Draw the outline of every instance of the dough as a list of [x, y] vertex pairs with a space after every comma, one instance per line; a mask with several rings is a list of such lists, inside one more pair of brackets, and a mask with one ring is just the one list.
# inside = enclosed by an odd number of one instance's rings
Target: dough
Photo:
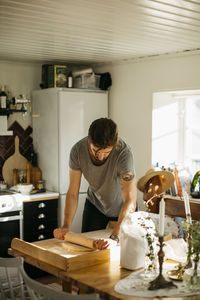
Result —
[[79, 252], [90, 252], [96, 250], [94, 249], [89, 248], [79, 245], [70, 243], [64, 242], [63, 241], [62, 246], [67, 250]]

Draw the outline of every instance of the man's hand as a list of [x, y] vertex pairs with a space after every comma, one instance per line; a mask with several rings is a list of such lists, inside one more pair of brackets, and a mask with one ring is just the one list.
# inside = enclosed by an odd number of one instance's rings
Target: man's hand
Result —
[[107, 249], [113, 246], [116, 246], [118, 244], [117, 241], [113, 240], [109, 238], [110, 239], [99, 239], [94, 241], [94, 244], [95, 248], [100, 250]]
[[60, 228], [56, 228], [53, 232], [55, 238], [59, 239], [64, 240], [64, 237], [67, 232], [69, 232], [69, 229], [62, 227]]

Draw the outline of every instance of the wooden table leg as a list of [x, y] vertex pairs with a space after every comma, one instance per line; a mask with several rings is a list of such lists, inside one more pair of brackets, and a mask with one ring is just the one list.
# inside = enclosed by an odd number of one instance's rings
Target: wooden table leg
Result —
[[71, 279], [67, 279], [66, 277], [66, 280], [62, 280], [62, 290], [66, 292], [71, 293], [72, 292], [72, 288]]
[[97, 291], [93, 288], [80, 283], [80, 282], [77, 281], [69, 278], [66, 278], [66, 280], [62, 280], [62, 287], [63, 291], [74, 294], [83, 294], [98, 293], [100, 296], [100, 300], [111, 300], [112, 298], [113, 297], [105, 293]]

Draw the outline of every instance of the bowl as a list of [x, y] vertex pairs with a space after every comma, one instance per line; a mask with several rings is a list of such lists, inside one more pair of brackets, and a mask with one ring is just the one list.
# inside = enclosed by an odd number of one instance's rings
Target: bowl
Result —
[[29, 195], [33, 188], [33, 184], [29, 184], [23, 183], [25, 184], [18, 184], [18, 190], [21, 194], [25, 195]]
[[4, 181], [0, 181], [0, 190], [6, 190], [7, 189], [7, 185]]

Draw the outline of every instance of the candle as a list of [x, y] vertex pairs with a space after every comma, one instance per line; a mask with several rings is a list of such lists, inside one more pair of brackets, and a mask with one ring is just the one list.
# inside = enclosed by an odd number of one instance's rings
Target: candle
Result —
[[191, 216], [190, 206], [188, 193], [185, 191], [183, 191], [183, 195], [185, 208], [186, 217], [189, 216]]
[[165, 203], [164, 198], [162, 198], [159, 204], [159, 236], [164, 236], [164, 227], [165, 211]]

